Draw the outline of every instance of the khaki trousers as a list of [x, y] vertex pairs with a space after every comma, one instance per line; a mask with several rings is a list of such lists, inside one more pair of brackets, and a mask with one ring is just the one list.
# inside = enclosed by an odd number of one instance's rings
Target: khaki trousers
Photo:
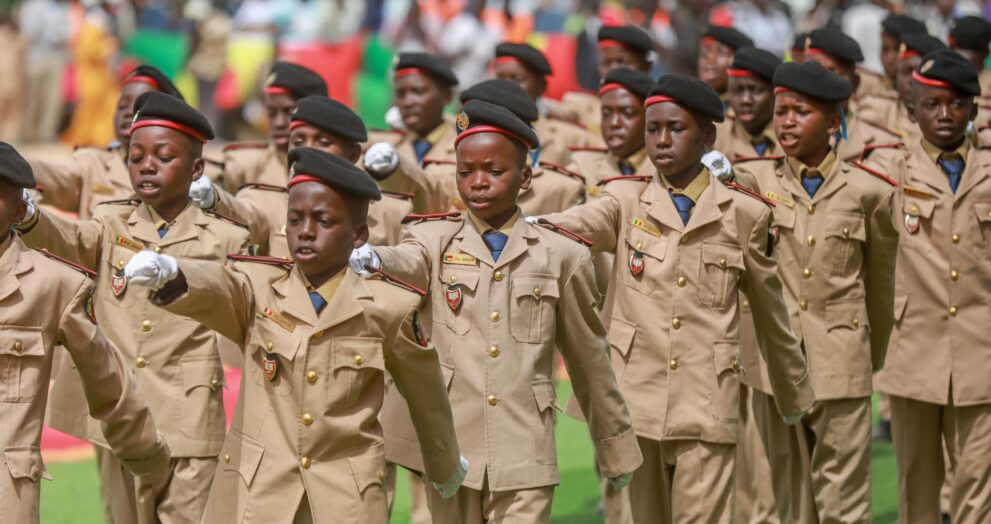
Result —
[[454, 496], [449, 499], [442, 499], [439, 493], [433, 489], [426, 490], [429, 508], [435, 524], [541, 524], [549, 522], [554, 491], [554, 486], [528, 489], [501, 491], [490, 491], [486, 476], [481, 491], [462, 486]]
[[638, 437], [644, 463], [635, 472], [628, 488], [633, 521], [642, 524], [671, 523], [730, 523], [733, 515], [735, 445], [709, 443], [697, 440], [683, 440], [661, 441]]
[[812, 409], [800, 423], [790, 427], [785, 425], [771, 397], [758, 391], [754, 391], [754, 416], [770, 462], [772, 480], [779, 516], [782, 522], [818, 523], [823, 524], [857, 522], [869, 522], [871, 518], [871, 411], [870, 398], [848, 399], [818, 401]]
[[741, 384], [740, 438], [736, 448], [735, 522], [742, 524], [780, 524], [775, 502], [771, 478], [771, 465], [763, 445], [753, 412], [753, 389]]
[[[965, 407], [936, 405], [891, 395], [892, 431], [899, 477], [899, 523], [940, 523], [940, 493], [947, 471], [951, 471], [949, 513], [954, 524], [991, 523], [991, 404]], [[944, 442], [947, 456], [944, 460]]]

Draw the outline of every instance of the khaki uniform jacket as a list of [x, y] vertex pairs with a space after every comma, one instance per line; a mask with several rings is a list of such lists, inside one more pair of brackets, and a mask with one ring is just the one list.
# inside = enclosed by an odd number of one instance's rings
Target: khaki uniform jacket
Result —
[[[607, 321], [613, 368], [628, 403], [637, 435], [654, 440], [698, 439], [708, 442], [734, 444], [738, 438], [741, 366], [738, 332], [739, 315], [738, 290], [742, 290], [754, 306], [768, 355], [773, 356], [773, 384], [779, 411], [787, 417], [809, 410], [813, 402], [804, 356], [788, 325], [787, 312], [774, 259], [767, 255], [770, 211], [766, 204], [750, 196], [727, 188], [714, 178], [701, 196], [687, 225], [683, 224], [668, 194], [656, 179], [648, 182], [631, 179], [611, 181], [601, 196], [587, 204], [546, 218], [594, 241], [593, 251], [616, 252], [616, 262], [602, 314]], [[641, 275], [633, 276], [629, 262], [635, 252], [641, 253], [644, 264]]]
[[224, 165], [221, 177], [224, 189], [234, 195], [244, 184], [264, 184], [278, 186], [285, 186], [288, 180], [288, 171], [286, 155], [278, 151], [274, 145], [262, 142], [230, 144], [223, 148], [223, 159]]
[[[161, 310], [149, 302], [146, 288], [128, 285], [116, 296], [114, 292], [115, 280], [132, 257], [142, 249], [151, 249], [181, 259], [224, 260], [228, 253], [246, 251], [249, 233], [242, 227], [207, 215], [191, 204], [179, 215], [166, 237], [160, 239], [146, 204], [135, 200], [102, 204], [92, 221], [69, 221], [41, 211], [38, 221], [23, 237], [27, 244], [43, 248], [83, 266], [97, 269], [95, 300], [96, 316], [108, 338], [120, 348], [148, 399], [151, 409], [175, 457], [215, 457], [223, 442], [225, 427], [223, 399], [224, 373], [219, 355], [217, 334], [199, 323]], [[99, 443], [99, 433], [93, 420], [89, 419], [78, 392], [78, 379], [73, 369], [61, 365], [53, 390], [49, 422], [56, 429]]]
[[5, 522], [29, 523], [39, 521], [40, 478], [51, 479], [44, 465], [40, 451], [42, 427], [55, 347], [60, 344], [66, 349], [83, 379], [79, 400], [101, 424], [103, 434], [125, 466], [138, 475], [167, 466], [169, 459], [168, 448], [157, 433], [149, 408], [120, 352], [102, 333], [89, 315], [92, 308], [92, 282], [77, 271], [28, 248], [18, 237], [12, 237], [0, 258], [0, 329], [0, 359], [4, 371], [0, 437], [6, 473], [0, 476], [0, 511]]
[[[556, 348], [565, 359], [574, 390], [585, 413], [589, 413], [590, 429], [601, 474], [609, 479], [635, 470], [642, 461], [623, 398], [609, 367], [604, 328], [595, 307], [599, 297], [594, 285], [588, 249], [571, 239], [519, 219], [496, 263], [472, 222], [459, 217], [410, 225], [400, 246], [377, 249], [384, 270], [430, 290], [430, 303], [422, 312], [442, 361], [462, 453], [471, 465], [464, 485], [480, 491], [485, 483], [492, 492], [552, 486], [559, 482], [554, 427], [559, 408], [553, 378]], [[386, 434], [388, 460], [418, 471], [417, 445], [400, 398], [390, 392], [382, 419]], [[451, 307], [452, 293], [457, 293], [457, 307]]]
[[[453, 172], [450, 168], [456, 161], [454, 141], [457, 135], [454, 118], [446, 114], [441, 127], [446, 130], [425, 156], [422, 168], [425, 178], [420, 184], [426, 197], [421, 204], [419, 196], [414, 206], [418, 212], [433, 213], [445, 212], [453, 208], [457, 195]], [[416, 155], [413, 146], [416, 136], [411, 133], [388, 131], [380, 131], [370, 133], [369, 143], [385, 142], [393, 145], [401, 156], [400, 166], [408, 165], [417, 166]], [[390, 181], [394, 177], [390, 177], [380, 186], [384, 189], [400, 192], [410, 192], [416, 194], [421, 192]], [[411, 167], [405, 170], [408, 177], [417, 180], [416, 173]]]
[[921, 138], [921, 132], [917, 124], [910, 120], [905, 106], [899, 102], [897, 98], [879, 95], [872, 95], [860, 101], [856, 114], [859, 118], [873, 122], [900, 136], [903, 142], [915, 141]]
[[87, 220], [93, 217], [97, 205], [107, 201], [130, 198], [134, 195], [127, 167], [118, 148], [80, 148], [75, 150], [67, 164], [36, 158], [29, 159], [37, 183], [44, 188], [42, 203], [65, 211], [78, 212], [79, 219]]
[[[591, 198], [597, 197], [601, 192], [600, 182], [605, 179], [623, 175], [618, 167], [620, 159], [606, 148], [596, 149], [587, 148], [572, 152], [571, 163], [567, 166], [569, 170], [579, 173], [585, 178], [587, 196]], [[635, 166], [637, 175], [654, 175], [656, 170], [650, 161], [649, 156], [645, 155], [639, 165]]]
[[900, 235], [893, 311], [895, 322], [884, 369], [877, 376], [878, 389], [889, 394], [935, 404], [965, 406], [991, 403], [991, 345], [987, 331], [989, 305], [991, 299], [991, 151], [972, 146], [966, 160], [966, 167], [956, 194], [950, 190], [947, 175], [930, 158], [918, 143], [912, 143], [909, 147], [876, 153], [868, 161], [895, 176], [899, 184], [895, 199], [894, 223]]
[[855, 100], [863, 98], [870, 95], [881, 94], [886, 94], [892, 92], [892, 87], [884, 74], [871, 71], [858, 67], [857, 72], [860, 77], [860, 84], [854, 96]]
[[865, 148], [896, 144], [901, 143], [901, 136], [895, 130], [887, 128], [877, 123], [863, 119], [854, 114], [848, 114], [847, 119], [847, 139], [838, 141], [835, 147], [838, 158], [842, 161], [859, 160], [863, 154]]
[[[743, 158], [752, 158], [758, 156], [757, 152], [751, 142], [751, 137], [735, 117], [725, 119], [723, 123], [717, 123], [717, 136], [716, 141], [712, 149], [723, 153], [731, 162]], [[765, 156], [782, 154], [782, 151], [774, 135], [773, 124], [769, 124], [768, 135], [773, 145], [766, 150]]]
[[576, 147], [584, 147], [589, 145], [589, 134], [585, 129], [575, 124], [560, 120], [542, 116], [533, 123], [533, 128], [540, 140], [540, 145], [538, 161], [561, 165], [566, 165], [570, 162], [571, 148]]
[[[363, 279], [349, 270], [320, 316], [314, 311], [302, 276], [288, 265], [236, 261], [235, 271], [210, 262], [187, 260], [179, 263], [188, 283], [189, 292], [163, 307], [171, 312], [193, 318], [242, 346], [245, 358], [244, 375], [234, 418], [222, 451], [203, 522], [290, 523], [303, 494], [307, 494], [315, 522], [386, 522], [387, 506], [384, 495], [385, 464], [382, 431], [377, 419], [385, 393], [385, 371], [391, 376], [397, 390], [407, 397], [422, 447], [422, 457], [430, 481], [445, 482], [455, 473], [460, 455], [436, 351], [431, 345], [419, 345], [417, 311], [420, 295], [376, 278]], [[274, 366], [274, 372], [266, 373], [266, 366]]]
[[523, 214], [527, 216], [553, 213], [563, 211], [584, 202], [585, 198], [585, 179], [581, 175], [555, 164], [541, 161], [538, 167], [533, 168], [530, 188], [521, 191], [518, 197], [518, 204]]
[[572, 91], [564, 94], [561, 99], [561, 103], [572, 110], [578, 117], [578, 122], [587, 129], [587, 133], [591, 136], [599, 136], [601, 140], [601, 101], [597, 93], [581, 91]]
[[[893, 321], [894, 269], [898, 236], [891, 223], [894, 192], [891, 184], [850, 164], [839, 161], [811, 200], [797, 176], [783, 159], [767, 159], [737, 164], [734, 169], [738, 183], [775, 202], [773, 213], [778, 240], [775, 250], [785, 291], [792, 331], [802, 340], [816, 397], [820, 400], [862, 398], [872, 394], [872, 374], [882, 367]], [[751, 341], [744, 350], [749, 362], [760, 360]], [[768, 393], [767, 385], [754, 382], [747, 384]]]

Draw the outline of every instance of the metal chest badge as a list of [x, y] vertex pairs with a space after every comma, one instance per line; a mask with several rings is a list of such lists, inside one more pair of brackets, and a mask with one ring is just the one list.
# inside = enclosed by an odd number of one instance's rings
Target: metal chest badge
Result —
[[124, 273], [124, 269], [119, 269], [111, 276], [110, 285], [113, 294], [118, 297], [126, 291], [127, 283], [127, 278]]
[[920, 220], [918, 214], [918, 210], [917, 206], [913, 206], [910, 212], [905, 214], [904, 222], [906, 230], [909, 234], [914, 235], [919, 231], [920, 227]]
[[278, 361], [278, 357], [275, 355], [270, 353], [266, 353], [263, 360], [263, 370], [265, 377], [268, 382], [272, 382], [276, 378], [279, 366]]
[[457, 311], [462, 303], [463, 295], [460, 287], [455, 285], [450, 285], [445, 292], [445, 298], [448, 305], [452, 311]]
[[644, 257], [642, 252], [638, 251], [634, 251], [631, 255], [629, 259], [629, 266], [632, 276], [639, 276], [643, 271], [645, 267], [645, 262]]

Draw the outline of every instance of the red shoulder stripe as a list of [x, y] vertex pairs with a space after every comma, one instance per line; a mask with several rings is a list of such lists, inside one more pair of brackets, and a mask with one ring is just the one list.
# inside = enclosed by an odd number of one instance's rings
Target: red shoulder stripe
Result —
[[381, 194], [406, 199], [412, 199], [416, 196], [414, 193], [406, 192], [401, 192], [380, 190]]
[[288, 192], [288, 188], [283, 186], [272, 185], [260, 183], [246, 183], [237, 188], [237, 192], [241, 192], [239, 191], [250, 188], [278, 192]]
[[416, 221], [435, 220], [442, 220], [459, 218], [462, 214], [459, 212], [446, 212], [448, 213], [426, 214], [411, 214], [406, 216], [400, 223], [405, 224]]
[[39, 248], [35, 250], [51, 259], [59, 262], [83, 274], [92, 279], [96, 278], [99, 274], [97, 272], [59, 256], [44, 248]]
[[558, 164], [546, 161], [540, 161], [539, 164], [542, 167], [546, 167], [564, 174], [577, 179], [583, 183], [587, 182], [584, 176], [572, 170], [566, 168]]
[[620, 180], [631, 180], [635, 181], [648, 182], [653, 179], [653, 176], [647, 175], [622, 175], [606, 178], [597, 183], [597, 186], [603, 186], [613, 181]]
[[248, 225], [230, 216], [211, 210], [212, 211], [204, 211], [208, 216], [212, 216], [223, 220], [246, 229], [250, 229]]
[[772, 208], [776, 207], [776, 203], [769, 199], [764, 197], [758, 193], [732, 182], [726, 181], [728, 182], [724, 182], [725, 186], [731, 189], [748, 195], [761, 201], [767, 205]]
[[435, 164], [440, 165], [457, 165], [456, 161], [440, 159], [434, 159], [428, 158], [423, 161], [424, 167]]
[[584, 151], [605, 153], [609, 151], [607, 147], [589, 146], [574, 146], [567, 148], [572, 152], [580, 152]]
[[736, 157], [733, 161], [733, 163], [743, 163], [752, 161], [763, 160], [775, 160], [775, 161], [783, 159], [785, 155], [770, 155], [766, 156], [758, 156]]
[[233, 261], [254, 262], [280, 266], [287, 268], [292, 268], [294, 264], [293, 260], [279, 258], [234, 254], [229, 254], [227, 258]]
[[543, 218], [538, 218], [538, 223], [548, 229], [554, 231], [572, 239], [588, 247], [593, 245], [592, 241], [578, 234], [563, 227], [553, 223]]
[[257, 142], [253, 142], [233, 143], [225, 145], [221, 150], [225, 152], [243, 149], [253, 149], [264, 148], [268, 147], [268, 142], [259, 141]]
[[413, 292], [421, 296], [427, 296], [427, 291], [415, 286], [396, 277], [380, 270], [376, 270], [375, 273], [381, 276], [383, 280]]
[[871, 168], [867, 167], [860, 162], [855, 160], [848, 162], [853, 165], [858, 167], [864, 171], [886, 182], [894, 187], [898, 187], [898, 183], [893, 179]]

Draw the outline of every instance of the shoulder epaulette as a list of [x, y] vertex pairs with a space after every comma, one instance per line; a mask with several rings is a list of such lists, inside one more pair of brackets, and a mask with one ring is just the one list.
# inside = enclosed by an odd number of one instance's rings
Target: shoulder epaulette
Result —
[[776, 207], [775, 202], [769, 199], [764, 197], [758, 193], [733, 182], [727, 181], [723, 184], [728, 188], [737, 191], [752, 197], [762, 202], [772, 208]]
[[380, 193], [383, 195], [389, 196], [400, 199], [407, 200], [411, 200], [415, 197], [415, 193], [405, 192], [390, 191], [380, 190]]
[[894, 187], [898, 187], [898, 183], [893, 179], [883, 174], [876, 170], [867, 167], [860, 162], [852, 159], [849, 163], [874, 176], [886, 182]]
[[48, 250], [43, 248], [37, 248], [36, 251], [49, 258], [65, 265], [83, 274], [89, 278], [94, 279], [98, 276], [97, 272], [52, 253]]
[[764, 160], [772, 160], [777, 161], [786, 158], [782, 155], [768, 155], [766, 156], [756, 156], [738, 157], [734, 158], [733, 163], [744, 163], [753, 161]]
[[126, 199], [110, 200], [101, 202], [97, 204], [98, 206], [103, 205], [140, 205], [142, 201], [136, 198]]
[[381, 277], [383, 281], [384, 281], [402, 288], [415, 293], [421, 296], [427, 296], [427, 291], [402, 280], [394, 276], [379, 270], [375, 270], [373, 274]]
[[563, 227], [553, 223], [543, 218], [538, 218], [537, 224], [547, 229], [560, 234], [588, 247], [593, 245], [592, 241], [578, 234]]
[[895, 143], [881, 144], [873, 144], [865, 146], [858, 157], [856, 157], [853, 159], [861, 161], [865, 159], [869, 156], [871, 152], [881, 149], [896, 149], [904, 145], [900, 142]]
[[258, 141], [256, 142], [251, 142], [233, 143], [223, 146], [222, 151], [226, 152], [244, 149], [259, 149], [268, 147], [268, 143], [263, 141]]
[[226, 257], [231, 261], [240, 262], [249, 262], [260, 263], [278, 266], [288, 269], [292, 268], [294, 264], [293, 260], [279, 258], [234, 254], [230, 254]]
[[237, 188], [237, 192], [250, 188], [268, 191], [279, 192], [288, 192], [288, 187], [259, 183], [246, 183]]
[[410, 214], [403, 218], [401, 222], [403, 224], [414, 222], [441, 220], [448, 220], [453, 221], [461, 219], [461, 212], [446, 212], [448, 213], [426, 214]]
[[38, 192], [44, 194], [44, 193], [46, 190], [45, 186], [41, 184], [36, 184], [36, 185], [33, 189]]
[[606, 147], [592, 146], [573, 146], [568, 148], [570, 152], [589, 152], [606, 153], [610, 150]]
[[234, 218], [220, 213], [215, 211], [209, 210], [210, 211], [205, 210], [204, 213], [208, 216], [220, 219], [245, 229], [249, 229], [248, 225]]
[[602, 180], [597, 183], [597, 186], [604, 186], [612, 181], [621, 180], [637, 181], [644, 182], [648, 182], [652, 180], [654, 176], [648, 175], [621, 175], [619, 176], [609, 177]]
[[97, 145], [73, 145], [73, 152], [85, 149], [92, 149], [105, 152], [111, 152], [119, 148], [119, 145], [110, 144], [110, 145], [101, 146]]
[[457, 162], [452, 160], [437, 159], [427, 158], [429, 159], [424, 159], [423, 163], [424, 167], [435, 164], [440, 165], [457, 165]]
[[584, 176], [572, 170], [566, 168], [558, 164], [546, 161], [540, 161], [539, 164], [542, 167], [548, 168], [560, 173], [576, 179], [580, 181], [584, 184], [586, 180]]

